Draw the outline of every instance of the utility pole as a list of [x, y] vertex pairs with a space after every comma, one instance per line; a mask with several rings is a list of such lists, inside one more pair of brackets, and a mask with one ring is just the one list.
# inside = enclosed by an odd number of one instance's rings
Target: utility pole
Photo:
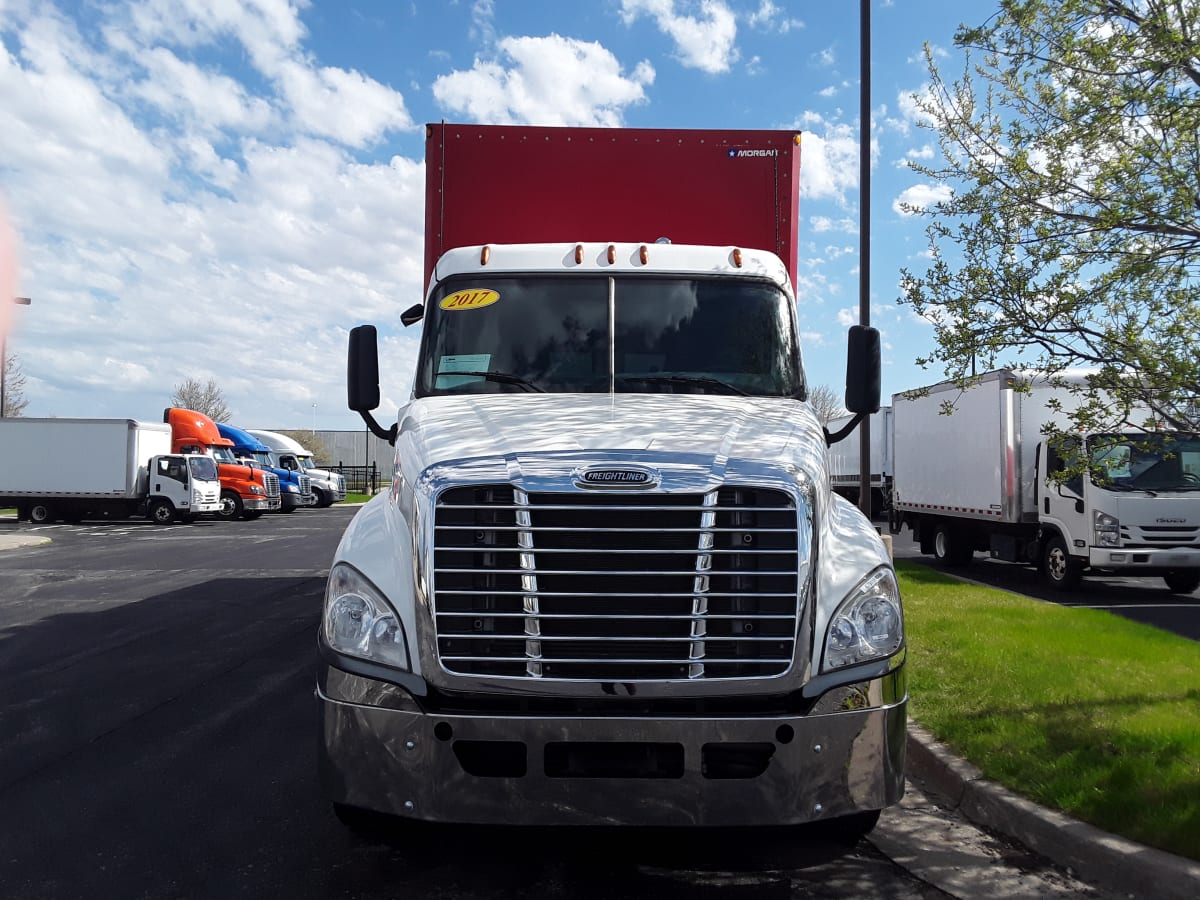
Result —
[[[0, 330], [0, 419], [6, 416], [6, 384], [7, 366], [6, 343], [6, 334]], [[31, 305], [31, 299], [27, 297], [14, 297], [13, 302], [18, 305]]]
[[[859, 323], [863, 326], [870, 326], [870, 258], [871, 196], [870, 153], [871, 131], [871, 77], [870, 73], [871, 35], [870, 0], [860, 0], [860, 206]], [[872, 516], [870, 432], [870, 416], [865, 416], [859, 425], [860, 441], [859, 508], [870, 520]]]

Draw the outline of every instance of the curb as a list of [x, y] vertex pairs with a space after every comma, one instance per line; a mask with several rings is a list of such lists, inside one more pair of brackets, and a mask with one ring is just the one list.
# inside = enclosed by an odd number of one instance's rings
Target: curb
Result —
[[986, 779], [975, 766], [953, 755], [948, 747], [911, 719], [908, 725], [907, 768], [910, 775], [919, 779], [935, 794], [947, 801], [948, 807], [962, 813], [968, 820], [1008, 837], [1063, 868], [1067, 868], [1084, 881], [1134, 897], [1153, 897], [1159, 900], [1194, 900], [1200, 896], [1200, 862], [1141, 845], [1038, 805]]
[[24, 535], [25, 534], [8, 535], [0, 534], [0, 551], [14, 549], [46, 545], [52, 543], [51, 537]]

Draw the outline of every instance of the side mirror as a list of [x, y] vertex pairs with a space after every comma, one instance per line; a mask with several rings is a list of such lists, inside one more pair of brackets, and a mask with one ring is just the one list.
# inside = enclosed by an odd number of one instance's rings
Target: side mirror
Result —
[[371, 432], [394, 445], [399, 425], [393, 424], [390, 429], [384, 429], [370, 413], [379, 406], [380, 400], [377, 331], [373, 325], [360, 325], [350, 330], [347, 363], [347, 396], [349, 409], [358, 412]]
[[406, 327], [410, 326], [423, 319], [424, 309], [423, 304], [418, 303], [404, 311], [401, 315], [401, 322]]
[[378, 351], [377, 346], [377, 329], [371, 325], [361, 325], [351, 329], [349, 338], [347, 377], [348, 405], [350, 410], [361, 413], [376, 409], [380, 402]]
[[881, 388], [881, 367], [880, 338], [878, 330], [868, 326], [856, 325], [849, 328], [845, 404], [847, 410], [852, 413], [872, 414], [879, 411]]

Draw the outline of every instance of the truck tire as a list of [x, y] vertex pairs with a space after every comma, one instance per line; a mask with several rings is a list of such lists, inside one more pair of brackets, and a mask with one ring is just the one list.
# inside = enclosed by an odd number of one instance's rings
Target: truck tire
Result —
[[1049, 537], [1044, 544], [1041, 563], [1041, 572], [1046, 582], [1056, 590], [1071, 591], [1078, 587], [1082, 578], [1083, 566], [1070, 555], [1066, 544], [1061, 536], [1056, 534]]
[[933, 536], [933, 555], [937, 561], [948, 567], [961, 567], [969, 564], [973, 557], [973, 550], [962, 530], [961, 526], [957, 529], [949, 523], [942, 522], [936, 526]]
[[30, 522], [37, 524], [43, 524], [55, 521], [55, 514], [54, 507], [48, 503], [35, 501], [28, 506], [28, 518]]
[[231, 521], [242, 515], [243, 511], [243, 505], [240, 497], [235, 491], [226, 489], [221, 491], [220, 500], [220, 507], [215, 514], [218, 519], [225, 521]]
[[1183, 594], [1190, 594], [1200, 586], [1200, 571], [1192, 570], [1170, 570], [1163, 577], [1168, 588], [1172, 593]]
[[169, 500], [160, 498], [151, 501], [147, 511], [147, 516], [154, 524], [162, 526], [173, 524], [176, 514], [174, 506]]
[[260, 518], [263, 514], [263, 510], [244, 510], [241, 514], [241, 519], [248, 521], [252, 521]]
[[326, 508], [332, 505], [333, 501], [332, 495], [330, 492], [316, 488], [313, 489], [317, 501], [315, 505], [319, 508]]

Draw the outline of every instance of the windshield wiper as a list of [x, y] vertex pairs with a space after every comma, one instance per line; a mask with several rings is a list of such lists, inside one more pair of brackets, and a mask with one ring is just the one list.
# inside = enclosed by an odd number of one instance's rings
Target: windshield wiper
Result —
[[644, 376], [618, 376], [614, 379], [618, 382], [693, 385], [719, 388], [727, 393], [743, 396], [749, 396], [746, 392], [726, 382], [712, 377], [677, 375], [646, 375]]
[[465, 371], [439, 372], [437, 377], [450, 376], [468, 376], [484, 378], [486, 380], [499, 383], [516, 385], [534, 392], [545, 392], [545, 389], [522, 377], [512, 374], [494, 370], [467, 370]]

